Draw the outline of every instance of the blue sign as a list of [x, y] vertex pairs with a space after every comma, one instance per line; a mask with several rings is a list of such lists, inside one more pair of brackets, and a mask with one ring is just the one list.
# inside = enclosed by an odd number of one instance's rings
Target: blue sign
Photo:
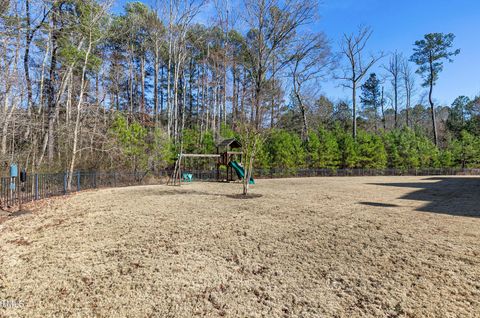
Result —
[[11, 164], [10, 167], [10, 177], [18, 177], [18, 168], [16, 164]]

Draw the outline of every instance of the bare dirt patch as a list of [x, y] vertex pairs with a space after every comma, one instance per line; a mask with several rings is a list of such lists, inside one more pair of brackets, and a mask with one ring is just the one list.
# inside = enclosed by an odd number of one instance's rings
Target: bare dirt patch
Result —
[[251, 200], [238, 200], [236, 194], [242, 191], [240, 184], [192, 183], [181, 187], [155, 186], [108, 189], [84, 193], [54, 202], [34, 213], [11, 218], [0, 224], [0, 300], [17, 301], [21, 306], [0, 309], [0, 316], [25, 317], [73, 316], [84, 317], [196, 317], [470, 317], [480, 317], [480, 179], [465, 177], [354, 177], [350, 178], [323, 178], [260, 180], [251, 188], [256, 197]]

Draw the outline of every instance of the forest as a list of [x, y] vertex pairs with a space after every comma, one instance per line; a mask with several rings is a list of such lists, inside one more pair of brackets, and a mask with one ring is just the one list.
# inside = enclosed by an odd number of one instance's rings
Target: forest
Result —
[[[455, 35], [450, 33], [427, 33], [421, 39], [412, 39], [411, 52], [370, 52], [369, 43], [375, 31], [364, 25], [343, 36], [341, 43], [333, 43], [320, 29], [313, 32], [310, 26], [318, 19], [319, 5], [313, 0], [241, 0], [235, 8], [225, 1], [175, 0], [145, 4], [138, 2], [127, 2], [121, 10], [115, 10], [112, 2], [91, 0], [0, 0], [0, 159], [2, 163], [15, 162], [32, 172], [140, 170], [156, 171], [172, 165], [178, 152], [211, 153], [221, 138], [253, 136], [254, 167], [262, 168], [377, 168], [480, 167], [480, 96], [459, 96], [449, 105], [436, 104], [435, 86], [446, 64], [452, 63], [461, 51], [455, 44]], [[350, 99], [334, 100], [320, 86], [327, 81], [334, 81], [350, 92]]]

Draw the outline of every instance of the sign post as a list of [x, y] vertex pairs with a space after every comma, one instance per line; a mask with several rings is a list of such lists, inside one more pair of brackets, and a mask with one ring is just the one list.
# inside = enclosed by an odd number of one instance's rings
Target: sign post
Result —
[[12, 206], [15, 202], [16, 196], [16, 179], [18, 176], [18, 167], [16, 164], [12, 163], [11, 165], [10, 163], [10, 196], [12, 204]]

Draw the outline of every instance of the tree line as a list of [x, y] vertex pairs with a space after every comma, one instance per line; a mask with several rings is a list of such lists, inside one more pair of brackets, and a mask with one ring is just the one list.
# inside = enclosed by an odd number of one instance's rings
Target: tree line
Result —
[[[255, 165], [259, 167], [382, 167], [476, 166], [475, 156], [480, 150], [478, 140], [479, 98], [458, 97], [451, 105], [435, 105], [435, 87], [445, 62], [451, 62], [460, 51], [454, 47], [454, 34], [430, 33], [413, 44], [409, 57], [399, 53], [370, 52], [367, 45], [374, 31], [365, 26], [343, 36], [340, 47], [335, 47], [322, 31], [310, 32], [319, 10], [316, 1], [244, 0], [235, 8], [220, 0], [208, 4], [201, 0], [171, 0], [148, 5], [138, 2], [128, 2], [120, 13], [112, 11], [112, 3], [94, 0], [7, 0], [0, 3], [0, 75], [0, 159], [4, 162], [17, 162], [31, 171], [71, 171], [77, 169], [159, 169], [172, 164], [178, 151], [207, 152], [222, 138], [233, 136], [241, 138], [247, 128], [262, 136], [255, 144]], [[317, 88], [324, 81], [335, 81], [351, 90], [351, 99], [332, 101]], [[212, 7], [215, 12], [209, 20], [204, 17]], [[379, 75], [372, 72], [374, 65], [381, 66]]]

